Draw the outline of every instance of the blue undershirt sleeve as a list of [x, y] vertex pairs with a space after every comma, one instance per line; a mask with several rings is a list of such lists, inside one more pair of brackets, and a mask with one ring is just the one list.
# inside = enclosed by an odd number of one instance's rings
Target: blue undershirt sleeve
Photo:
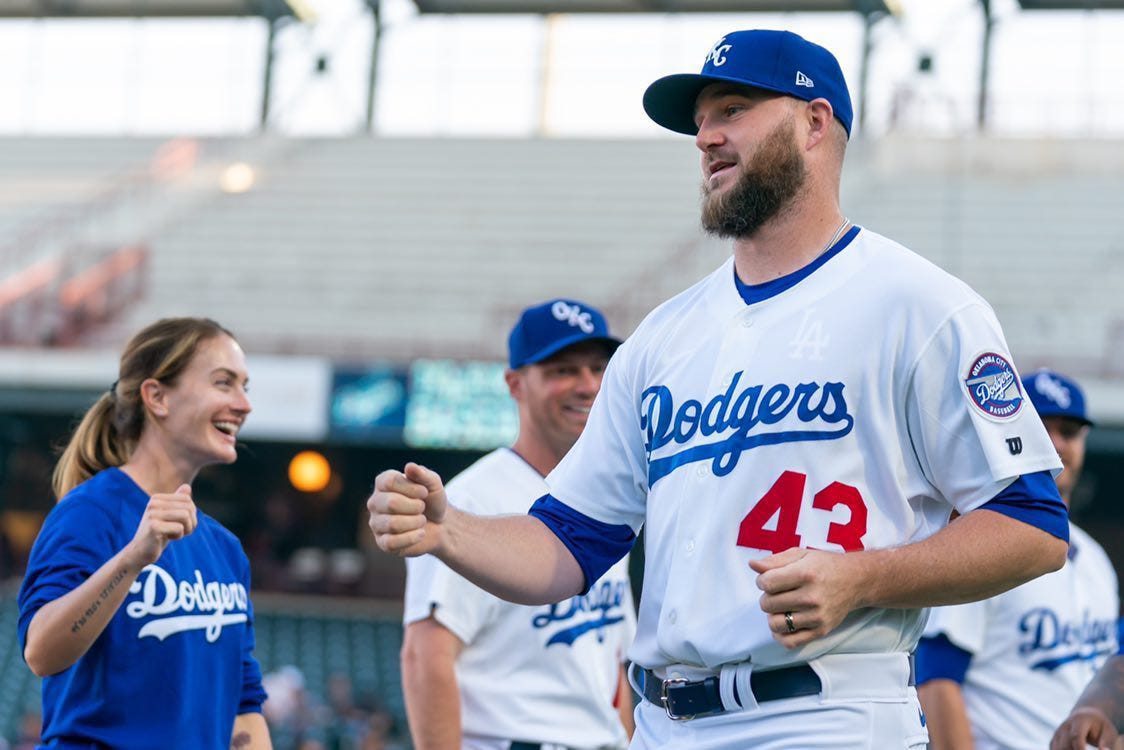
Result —
[[1067, 542], [1069, 541], [1069, 522], [1067, 509], [1061, 498], [1053, 478], [1049, 470], [1022, 475], [1005, 489], [981, 507], [1007, 516], [1031, 525]]
[[947, 679], [963, 685], [972, 656], [970, 652], [955, 645], [943, 634], [930, 637], [922, 637], [915, 652], [916, 682], [918, 686], [935, 679]]
[[610, 568], [630, 551], [637, 537], [628, 525], [612, 525], [601, 522], [577, 511], [548, 494], [540, 498], [533, 504], [528, 513], [542, 521], [567, 547], [578, 563], [585, 577], [582, 593], [586, 593], [593, 584]]

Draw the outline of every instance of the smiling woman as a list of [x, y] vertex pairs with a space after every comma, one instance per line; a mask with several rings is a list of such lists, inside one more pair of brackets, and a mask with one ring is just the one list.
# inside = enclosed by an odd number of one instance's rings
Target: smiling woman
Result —
[[260, 709], [265, 698], [254, 648], [252, 605], [248, 597], [249, 565], [238, 539], [193, 504], [191, 483], [204, 465], [233, 463], [237, 459], [236, 437], [251, 408], [246, 392], [248, 380], [244, 353], [231, 333], [209, 319], [179, 318], [159, 320], [134, 336], [122, 354], [118, 381], [88, 410], [56, 467], [53, 487], [60, 500], [47, 519], [34, 546], [20, 594], [19, 638], [28, 667], [43, 678], [43, 742], [51, 747], [150, 748], [159, 736], [180, 747], [271, 748], [270, 737]]

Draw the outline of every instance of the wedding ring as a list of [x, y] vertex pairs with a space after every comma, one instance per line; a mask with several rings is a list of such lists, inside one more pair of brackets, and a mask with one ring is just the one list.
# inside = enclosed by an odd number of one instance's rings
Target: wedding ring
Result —
[[785, 623], [786, 623], [787, 631], [790, 634], [797, 632], [797, 628], [795, 626], [793, 618], [793, 613], [790, 611], [784, 613]]

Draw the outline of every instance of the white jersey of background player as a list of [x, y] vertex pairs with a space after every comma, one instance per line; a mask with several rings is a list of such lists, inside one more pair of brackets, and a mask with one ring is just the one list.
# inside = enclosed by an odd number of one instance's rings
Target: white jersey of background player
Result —
[[[928, 717], [933, 750], [1043, 750], [1100, 665], [1117, 650], [1116, 635], [1119, 609], [1117, 576], [1104, 550], [1080, 528], [1070, 524], [1070, 553], [1064, 568], [985, 601], [933, 609], [917, 654], [918, 693]], [[1084, 395], [1076, 383], [1059, 374], [1042, 369], [1024, 378], [1024, 388], [1046, 425], [1065, 469], [1056, 479], [1063, 499], [1069, 503], [1083, 465], [1085, 437], [1091, 422], [1086, 415]]]
[[[646, 698], [637, 709], [634, 748], [920, 748], [927, 742], [906, 657], [920, 635], [924, 607], [987, 597], [1063, 565], [1068, 534], [1065, 511], [1050, 473], [1059, 463], [1041, 423], [1022, 391], [991, 308], [966, 286], [898, 245], [843, 219], [838, 202], [840, 170], [853, 115], [845, 81], [832, 53], [789, 32], [747, 31], [728, 34], [709, 51], [701, 75], [674, 75], [655, 82], [644, 95], [645, 110], [659, 125], [696, 136], [704, 178], [703, 227], [734, 240], [734, 260], [652, 313], [613, 357], [583, 436], [547, 480], [552, 491], [523, 518], [479, 518], [446, 503], [439, 476], [415, 465], [380, 474], [368, 505], [379, 547], [409, 556], [431, 552], [505, 598], [527, 602], [565, 597], [592, 581], [626, 552], [642, 525], [645, 530], [645, 577], [633, 657], [637, 687]], [[502, 550], [485, 543], [494, 534], [506, 539]], [[946, 526], [953, 507], [964, 517]]]
[[[616, 564], [585, 595], [536, 608], [506, 602], [471, 584], [433, 556], [408, 560], [404, 621], [407, 628], [403, 651], [403, 676], [411, 729], [417, 750], [506, 750], [512, 741], [570, 748], [620, 748], [628, 743], [623, 717], [631, 728], [632, 700], [621, 666], [635, 633], [635, 612], [626, 557]], [[521, 316], [509, 339], [509, 369], [505, 377], [519, 410], [520, 433], [513, 447], [496, 450], [477, 461], [448, 484], [448, 494], [458, 506], [479, 514], [523, 514], [547, 489], [544, 478], [582, 431], [607, 362], [620, 341], [610, 336], [602, 313], [584, 303], [559, 299], [529, 308]]]

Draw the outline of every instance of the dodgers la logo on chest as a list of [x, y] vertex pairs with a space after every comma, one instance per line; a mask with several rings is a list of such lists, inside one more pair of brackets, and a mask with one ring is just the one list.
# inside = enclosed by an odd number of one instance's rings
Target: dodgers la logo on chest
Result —
[[[193, 581], [178, 581], [160, 566], [153, 564], [142, 569], [141, 576], [130, 587], [129, 594], [141, 594], [140, 599], [127, 603], [126, 614], [133, 619], [151, 618], [139, 629], [138, 638], [154, 637], [161, 641], [173, 634], [194, 630], [205, 630], [206, 640], [211, 643], [217, 641], [224, 626], [248, 622], [248, 593], [243, 585], [237, 582], [225, 583], [204, 580], [201, 572], [196, 568]], [[197, 612], [202, 614], [179, 614]]]
[[[791, 386], [781, 382], [767, 387], [761, 384], [741, 386], [744, 370], [734, 374], [726, 391], [710, 398], [704, 405], [702, 400], [689, 398], [678, 403], [671, 389], [664, 385], [651, 385], [641, 394], [640, 425], [644, 433], [649, 462], [648, 480], [650, 488], [658, 481], [680, 467], [696, 461], [711, 460], [713, 473], [717, 476], [727, 475], [735, 468], [742, 453], [759, 446], [801, 441], [838, 440], [850, 433], [854, 425], [854, 418], [849, 412], [842, 382], [809, 382]], [[671, 444], [683, 445], [695, 439], [696, 434], [716, 439], [669, 455], [653, 458], [655, 452]], [[766, 429], [793, 417], [800, 422], [801, 429]]]

